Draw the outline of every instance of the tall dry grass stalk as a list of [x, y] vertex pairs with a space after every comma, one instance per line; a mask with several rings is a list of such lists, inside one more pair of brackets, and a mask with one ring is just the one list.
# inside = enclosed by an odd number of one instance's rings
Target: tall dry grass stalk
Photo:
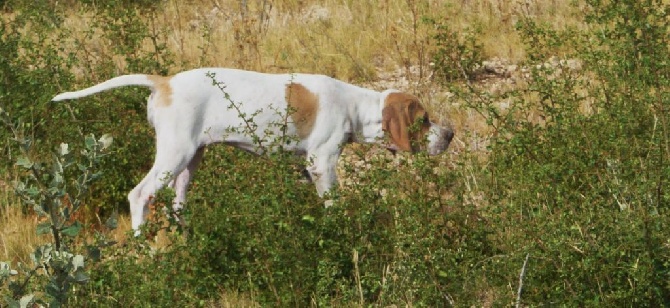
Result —
[[[50, 235], [37, 235], [36, 228], [39, 218], [32, 214], [23, 212], [24, 207], [20, 204], [20, 200], [16, 197], [11, 187], [0, 179], [0, 260], [5, 261], [20, 262], [26, 264], [30, 264], [30, 254], [34, 251], [37, 246], [50, 242]], [[128, 218], [120, 220], [122, 224], [130, 224]], [[119, 234], [114, 234], [114, 238], [119, 239], [123, 237], [120, 231]]]
[[[144, 16], [152, 19], [153, 32], [165, 30], [168, 47], [175, 55], [181, 66], [172, 69], [177, 70], [200, 66], [224, 66], [272, 72], [297, 71], [326, 74], [346, 80], [359, 81], [376, 79], [377, 73], [412, 66], [420, 66], [422, 72], [428, 69], [429, 55], [432, 47], [427, 43], [433, 29], [422, 20], [429, 18], [444, 20], [457, 29], [480, 29], [486, 57], [501, 57], [516, 62], [524, 58], [523, 47], [514, 30], [515, 22], [524, 17], [536, 18], [557, 27], [574, 26], [580, 22], [573, 16], [579, 9], [570, 6], [567, 1], [541, 0], [438, 1], [434, 0], [313, 1], [283, 0], [279, 1], [257, 0], [244, 1], [220, 0], [207, 1], [199, 0], [189, 2], [170, 0], [157, 10]], [[64, 26], [82, 38], [89, 32], [92, 14], [77, 4], [64, 9], [69, 13]], [[106, 51], [113, 43], [102, 38], [88, 40], [86, 49], [94, 57], [112, 53]], [[123, 72], [123, 62], [119, 61], [119, 70]]]
[[27, 215], [23, 213], [18, 198], [14, 195], [13, 191], [6, 181], [0, 180], [0, 260], [5, 261], [20, 262], [26, 264], [30, 264], [30, 255], [37, 246], [47, 242], [48, 238], [36, 235], [36, 230], [37, 218], [31, 215]]

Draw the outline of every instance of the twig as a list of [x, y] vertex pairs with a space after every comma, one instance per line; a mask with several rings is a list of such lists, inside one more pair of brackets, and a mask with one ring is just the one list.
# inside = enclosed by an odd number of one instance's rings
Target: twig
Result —
[[[243, 120], [246, 130], [254, 143], [256, 143], [260, 151], [265, 152], [265, 148], [263, 145], [263, 140], [256, 134], [257, 126], [253, 121], [254, 116], [258, 114], [262, 109], [258, 110], [248, 118], [241, 108], [242, 104], [241, 102], [236, 104], [233, 100], [228, 92], [226, 92], [226, 87], [225, 83], [216, 80], [216, 74], [212, 72], [207, 72], [206, 76], [212, 79], [212, 84], [218, 88], [223, 94], [225, 99], [230, 102], [229, 109], [233, 108], [238, 113], [238, 117]], [[246, 6], [246, 0], [243, 4]]]
[[523, 264], [519, 278], [519, 285], [517, 293], [516, 306], [514, 307], [519, 308], [521, 304], [521, 296], [523, 285], [523, 281], [525, 276], [527, 263], [529, 259], [529, 254], [527, 254], [525, 258], [525, 260]]
[[359, 259], [358, 252], [355, 248], [353, 251], [353, 259], [355, 272], [354, 273], [355, 280], [356, 282], [359, 295], [359, 302], [361, 306], [364, 306], [364, 300], [361, 282], [360, 277], [360, 273], [358, 265]]

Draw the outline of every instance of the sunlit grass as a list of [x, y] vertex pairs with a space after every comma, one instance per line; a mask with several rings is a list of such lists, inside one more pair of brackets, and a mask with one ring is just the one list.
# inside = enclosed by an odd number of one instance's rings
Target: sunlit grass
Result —
[[12, 189], [7, 182], [0, 180], [0, 260], [18, 263], [30, 264], [30, 255], [36, 247], [44, 243], [48, 242], [48, 238], [36, 234], [37, 217], [33, 215], [27, 215], [23, 213], [18, 199], [14, 194]]
[[[578, 8], [571, 6], [568, 1], [380, 1], [303, 1], [285, 0], [270, 4], [265, 1], [247, 1], [247, 7], [241, 7], [240, 1], [196, 1], [186, 2], [173, 0], [165, 2], [153, 12], [143, 16], [153, 19], [151, 31], [160, 33], [179, 64], [175, 69], [199, 66], [224, 66], [266, 71], [297, 71], [326, 74], [346, 80], [372, 80], [378, 71], [387, 71], [408, 65], [421, 66], [428, 71], [429, 55], [434, 47], [427, 43], [434, 30], [426, 19], [439, 20], [460, 31], [478, 31], [486, 58], [504, 58], [515, 62], [524, 59], [524, 47], [514, 29], [516, 22], [524, 18], [533, 18], [558, 28], [579, 26]], [[69, 14], [63, 27], [73, 32], [75, 37], [84, 38], [94, 17], [83, 6], [74, 5], [66, 10]], [[113, 53], [106, 51], [115, 43], [104, 38], [95, 36], [86, 41], [87, 51], [94, 58]], [[123, 72], [123, 60], [117, 62]]]

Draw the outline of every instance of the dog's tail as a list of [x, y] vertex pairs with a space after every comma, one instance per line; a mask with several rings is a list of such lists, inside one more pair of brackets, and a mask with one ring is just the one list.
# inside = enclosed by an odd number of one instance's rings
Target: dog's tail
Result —
[[153, 75], [135, 74], [130, 75], [124, 75], [116, 77], [98, 84], [82, 90], [73, 92], [65, 92], [58, 95], [53, 98], [52, 101], [60, 101], [70, 99], [75, 99], [88, 96], [97, 93], [120, 87], [129, 86], [138, 86], [149, 87], [154, 91], [155, 83], [152, 79]]

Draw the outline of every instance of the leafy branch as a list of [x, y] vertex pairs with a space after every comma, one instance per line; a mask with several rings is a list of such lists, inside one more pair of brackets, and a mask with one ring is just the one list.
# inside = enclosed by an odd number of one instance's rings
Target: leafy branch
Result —
[[[14, 184], [14, 188], [24, 205], [31, 206], [39, 218], [47, 218], [44, 222], [39, 223], [36, 228], [38, 235], [51, 234], [53, 242], [38, 246], [31, 255], [33, 269], [22, 268], [24, 278], [21, 282], [11, 277], [19, 275], [18, 271], [10, 269], [8, 263], [2, 263], [0, 270], [0, 284], [8, 283], [13, 298], [5, 298], [10, 307], [25, 307], [33, 303], [46, 304], [52, 307], [58, 307], [67, 303], [69, 292], [73, 283], [83, 284], [90, 280], [84, 269], [84, 256], [71, 252], [70, 245], [82, 229], [82, 225], [74, 216], [82, 206], [81, 200], [88, 191], [92, 183], [101, 177], [101, 172], [94, 171], [112, 142], [111, 136], [105, 135], [98, 139], [91, 135], [84, 137], [84, 147], [76, 157], [67, 143], [61, 143], [52, 154], [50, 161], [41, 161], [32, 157], [31, 147], [34, 142], [24, 134], [20, 121], [13, 122], [5, 110], [0, 108], [0, 122], [12, 132], [14, 141], [18, 143], [20, 152], [16, 165], [25, 171]], [[27, 294], [30, 281], [41, 275], [46, 276], [48, 281], [44, 286], [44, 292], [50, 300], [47, 302], [37, 298], [32, 294]]]

